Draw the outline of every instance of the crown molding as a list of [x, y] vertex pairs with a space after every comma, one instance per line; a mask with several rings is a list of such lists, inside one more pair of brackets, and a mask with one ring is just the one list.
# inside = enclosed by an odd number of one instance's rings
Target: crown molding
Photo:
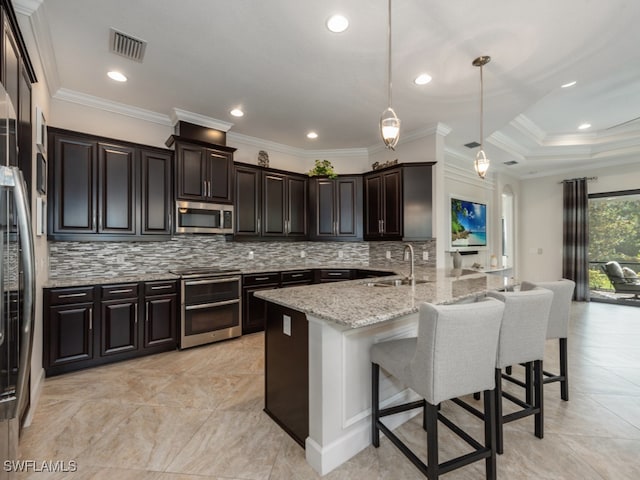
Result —
[[499, 131], [497, 131], [487, 138], [486, 142], [508, 153], [519, 160], [524, 160], [529, 151], [520, 144], [507, 135]]
[[466, 184], [491, 190], [495, 189], [494, 173], [491, 173], [483, 179], [480, 178], [475, 171], [471, 162], [467, 169], [466, 164], [469, 160], [469, 159], [460, 155], [459, 152], [445, 148], [445, 154], [455, 158], [458, 160], [463, 160], [464, 164], [460, 164], [449, 162], [444, 162], [444, 175], [447, 179]]
[[82, 93], [60, 87], [52, 97], [54, 99], [74, 103], [93, 108], [139, 119], [145, 121], [171, 127], [174, 125], [169, 116], [161, 114], [148, 110], [116, 102], [111, 101], [98, 97]]
[[22, 15], [31, 16], [42, 4], [44, 0], [13, 0], [12, 2], [15, 12]]
[[228, 132], [234, 124], [196, 113], [177, 108], [173, 108], [170, 118], [174, 125], [179, 121], [184, 121], [206, 127], [211, 128], [225, 132]]
[[[400, 137], [398, 145], [405, 144], [423, 138], [425, 138], [436, 135], [447, 136], [453, 129], [444, 123], [437, 123], [436, 125], [425, 128], [412, 131], [403, 136]], [[381, 144], [377, 144], [366, 148], [369, 155], [381, 152], [387, 148]]]
[[523, 114], [520, 114], [513, 120], [509, 124], [519, 132], [529, 139], [540, 145], [543, 144], [547, 136], [547, 133], [531, 120]]

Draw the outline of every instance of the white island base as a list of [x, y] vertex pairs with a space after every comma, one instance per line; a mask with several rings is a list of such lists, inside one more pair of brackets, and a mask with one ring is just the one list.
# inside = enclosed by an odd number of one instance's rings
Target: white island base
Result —
[[[309, 434], [305, 443], [307, 461], [321, 476], [326, 474], [351, 458], [371, 444], [371, 366], [369, 352], [371, 345], [383, 341], [417, 335], [418, 314], [414, 313], [396, 319], [357, 329], [349, 328], [308, 315], [309, 367]], [[415, 393], [398, 383], [393, 384], [381, 369], [380, 396], [382, 405], [420, 399]], [[419, 410], [391, 416], [385, 423], [393, 429], [418, 414]]]

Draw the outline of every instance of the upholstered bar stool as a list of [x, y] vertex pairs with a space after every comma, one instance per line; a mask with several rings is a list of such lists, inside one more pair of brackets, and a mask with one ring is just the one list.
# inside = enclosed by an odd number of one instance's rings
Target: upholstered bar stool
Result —
[[[544, 383], [560, 382], [562, 400], [569, 401], [568, 372], [568, 353], [567, 349], [568, 329], [571, 303], [575, 287], [575, 282], [567, 279], [563, 279], [558, 281], [540, 282], [531, 282], [523, 281], [521, 285], [521, 291], [531, 290], [538, 287], [551, 290], [554, 294], [549, 316], [549, 320], [546, 335], [546, 339], [559, 339], [559, 365], [560, 373], [557, 375], [543, 370], [544, 379]], [[529, 389], [532, 388], [529, 381]]]
[[[372, 444], [378, 448], [380, 430], [429, 479], [437, 479], [442, 474], [485, 458], [486, 479], [496, 479], [496, 473], [494, 372], [499, 332], [505, 305], [494, 299], [486, 298], [474, 303], [442, 306], [425, 303], [420, 306], [418, 337], [381, 342], [371, 347], [372, 375]], [[486, 415], [484, 425], [484, 446], [437, 411], [442, 401], [471, 393], [483, 390]], [[382, 417], [408, 411], [417, 408], [423, 408], [423, 427], [427, 433], [427, 463], [423, 462], [381, 421]], [[379, 386], [380, 366], [385, 370], [421, 396], [423, 400], [380, 409], [379, 404]], [[473, 452], [442, 463], [438, 462], [438, 419], [474, 448]]]
[[[502, 454], [504, 450], [503, 424], [533, 415], [535, 436], [543, 438], [542, 360], [544, 356], [546, 330], [553, 296], [551, 291], [539, 288], [527, 291], [509, 292], [488, 292], [488, 296], [501, 300], [506, 306], [501, 326], [495, 370], [496, 422], [496, 452]], [[533, 368], [533, 400], [525, 401], [502, 390], [502, 370], [509, 366], [523, 363], [527, 369]], [[458, 398], [453, 401], [480, 418], [486, 420], [486, 414]], [[503, 416], [502, 400], [504, 397], [521, 409]]]

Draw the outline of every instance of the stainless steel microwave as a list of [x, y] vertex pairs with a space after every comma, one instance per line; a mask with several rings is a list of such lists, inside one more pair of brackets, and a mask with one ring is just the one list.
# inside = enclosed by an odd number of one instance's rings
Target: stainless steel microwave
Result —
[[180, 201], [176, 201], [175, 229], [176, 233], [199, 233], [222, 234], [233, 234], [233, 205], [227, 205], [200, 202]]

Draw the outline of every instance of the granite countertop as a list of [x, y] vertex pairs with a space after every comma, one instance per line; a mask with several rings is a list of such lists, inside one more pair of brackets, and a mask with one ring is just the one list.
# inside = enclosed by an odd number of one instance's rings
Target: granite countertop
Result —
[[[495, 275], [488, 275], [482, 272], [454, 271], [450, 269], [416, 268], [416, 278], [419, 283], [414, 287], [408, 285], [396, 286], [369, 286], [376, 280], [368, 279], [294, 287], [283, 289], [256, 291], [254, 295], [265, 300], [350, 328], [359, 328], [417, 312], [421, 302], [443, 304], [459, 302], [490, 290], [504, 289], [504, 277]], [[379, 280], [399, 278], [404, 276], [397, 275]]]
[[44, 288], [56, 288], [80, 286], [112, 284], [121, 283], [131, 283], [143, 281], [172, 280], [179, 279], [179, 276], [168, 272], [162, 273], [144, 273], [128, 275], [122, 275], [82, 276], [51, 278], [44, 284]]

